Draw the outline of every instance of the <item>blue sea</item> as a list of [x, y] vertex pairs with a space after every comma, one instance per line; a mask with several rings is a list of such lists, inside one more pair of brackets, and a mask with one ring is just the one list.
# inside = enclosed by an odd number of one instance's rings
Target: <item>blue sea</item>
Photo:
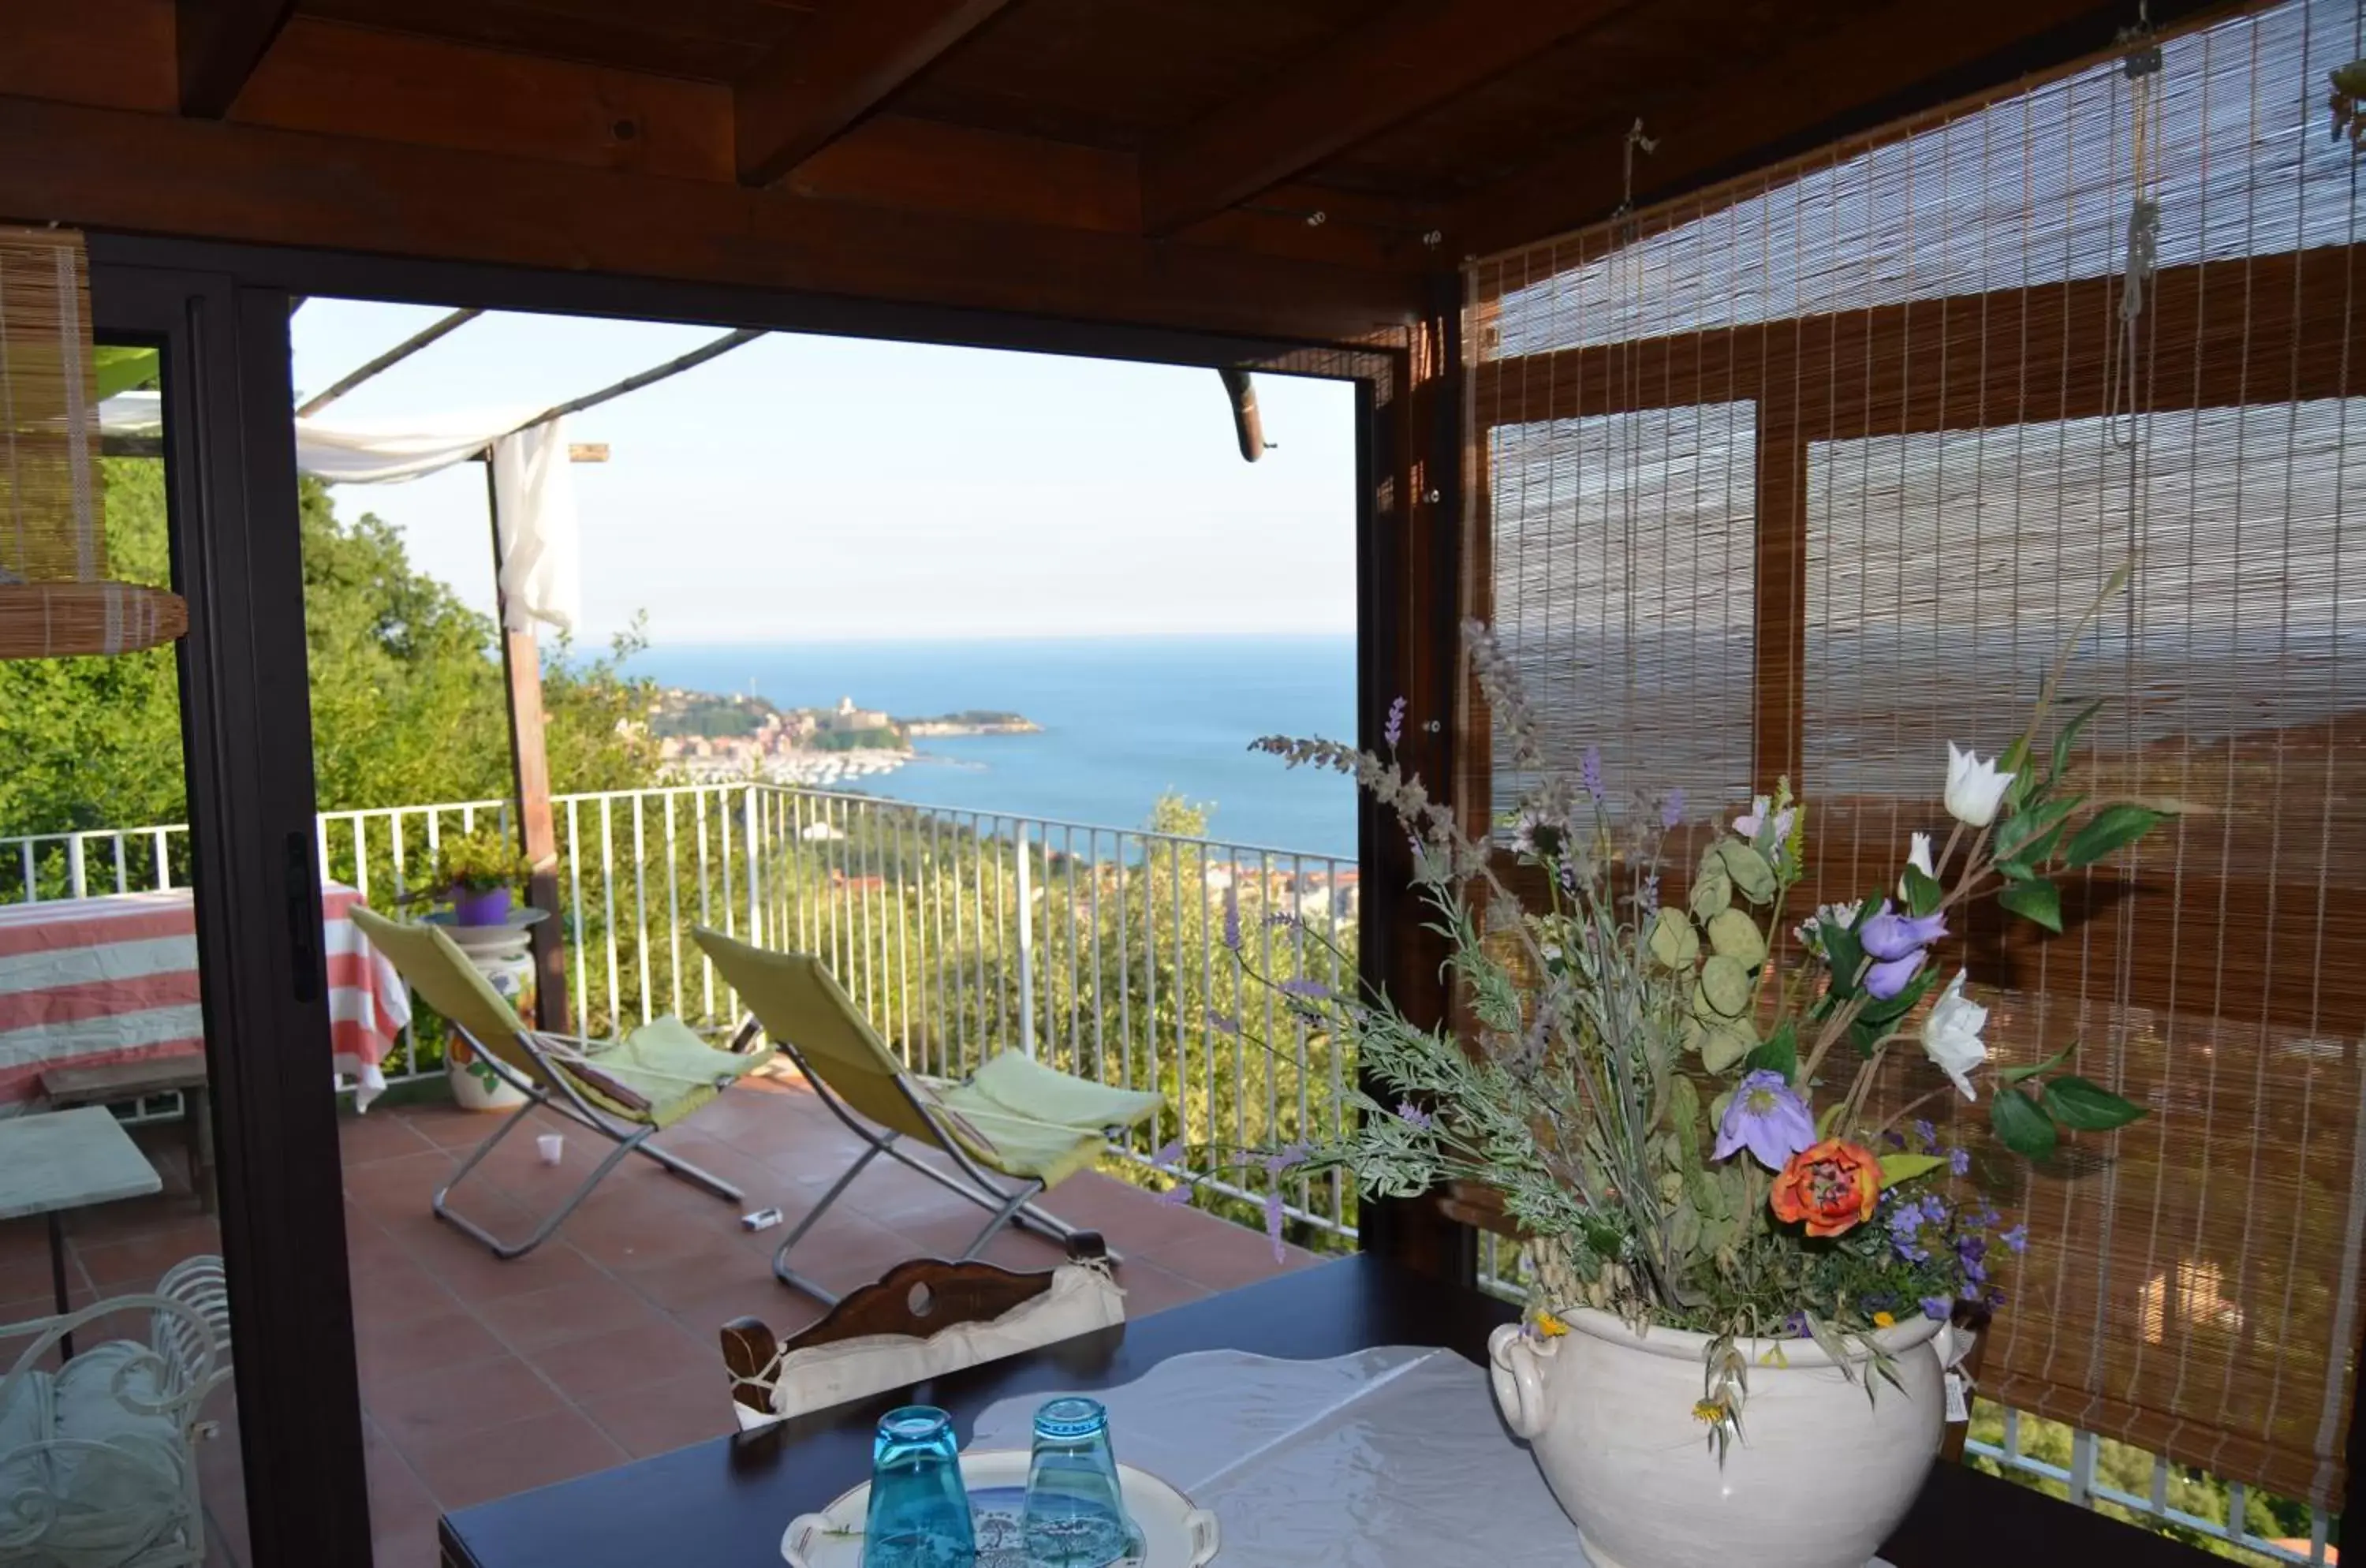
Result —
[[1044, 727], [1040, 734], [919, 739], [916, 761], [896, 772], [861, 781], [865, 793], [935, 805], [1116, 827], [1143, 826], [1159, 795], [1172, 791], [1213, 808], [1210, 833], [1226, 841], [1352, 858], [1357, 849], [1353, 788], [1343, 777], [1285, 770], [1278, 761], [1245, 750], [1254, 738], [1271, 733], [1355, 739], [1355, 639], [1347, 637], [1231, 637], [685, 645], [653, 647], [635, 658], [631, 670], [670, 687], [756, 694], [784, 708], [833, 705], [842, 697], [905, 717], [973, 709], [1013, 710]]

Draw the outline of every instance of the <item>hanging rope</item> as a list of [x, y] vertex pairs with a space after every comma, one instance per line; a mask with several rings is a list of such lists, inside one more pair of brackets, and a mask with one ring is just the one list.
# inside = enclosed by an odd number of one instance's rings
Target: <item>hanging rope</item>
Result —
[[2106, 431], [2111, 446], [2119, 450], [2131, 450], [2136, 440], [2134, 402], [2140, 340], [2140, 326], [2158, 265], [2160, 216], [2158, 162], [2160, 107], [2156, 85], [2163, 64], [2162, 51], [2149, 31], [2148, 17], [2122, 38], [2133, 45], [2123, 60], [2123, 72], [2129, 84], [2130, 122], [2128, 149], [2131, 201], [2121, 278], [2122, 288], [2112, 330], [2113, 344], [2106, 372]]

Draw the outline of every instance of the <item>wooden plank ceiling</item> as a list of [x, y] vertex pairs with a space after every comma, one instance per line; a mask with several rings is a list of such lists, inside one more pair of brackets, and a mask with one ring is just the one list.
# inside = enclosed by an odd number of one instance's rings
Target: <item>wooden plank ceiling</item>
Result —
[[[1644, 201], [2097, 48], [2134, 15], [2125, 0], [1993, 0], [1935, 22], [1926, 0], [80, 0], [0, 14], [0, 217], [670, 275], [1324, 338], [1347, 338], [1419, 310], [1424, 273], [1603, 217], [1620, 200], [1620, 137], [1639, 115], [1661, 145], [1638, 171]], [[613, 232], [625, 224], [670, 224], [663, 235]], [[2155, 3], [2156, 21], [2196, 6]]]

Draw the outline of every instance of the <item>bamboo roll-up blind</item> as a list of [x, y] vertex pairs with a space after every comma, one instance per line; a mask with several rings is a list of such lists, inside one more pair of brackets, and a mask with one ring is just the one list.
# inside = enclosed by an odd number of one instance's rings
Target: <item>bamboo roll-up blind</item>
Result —
[[96, 367], [83, 240], [74, 231], [0, 228], [0, 659], [130, 652], [177, 637], [186, 629], [186, 607], [177, 596], [149, 587], [107, 580]]
[[[1941, 827], [1944, 741], [2002, 750], [2077, 614], [2119, 562], [2135, 558], [2135, 585], [2079, 648], [2067, 690], [2113, 700], [2076, 758], [2090, 787], [2173, 804], [2176, 823], [2114, 863], [2065, 880], [2066, 935], [2046, 942], [1978, 916], [1948, 953], [1992, 1004], [1990, 1047], [2010, 1063], [2082, 1037], [2081, 1070], [2147, 1106], [2149, 1118], [2035, 1172], [1990, 1149], [1972, 1177], [2031, 1224], [1987, 1357], [1985, 1393], [2292, 1496], [2340, 1504], [2366, 1191], [2360, 1041], [2366, 1025], [2366, 169], [2347, 135], [2328, 135], [2327, 73], [2366, 53], [2356, 0], [2292, 0], [1825, 152], [1676, 204], [1471, 265], [1468, 280], [1478, 451], [1467, 595], [1522, 667], [1559, 761], [1594, 743], [1639, 781], [1727, 811], [1787, 773], [1812, 800], [1810, 896], [1850, 899], [1894, 881], [1911, 829]], [[1957, 1133], [1983, 1139], [1985, 1107], [1959, 1107]], [[1496, 757], [1499, 802], [1524, 783]]]

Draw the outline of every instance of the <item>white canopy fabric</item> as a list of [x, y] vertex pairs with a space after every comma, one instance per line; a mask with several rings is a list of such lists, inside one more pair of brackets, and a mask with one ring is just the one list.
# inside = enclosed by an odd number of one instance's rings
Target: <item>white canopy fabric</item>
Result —
[[[492, 446], [500, 541], [500, 580], [510, 630], [529, 630], [535, 621], [571, 629], [580, 613], [579, 528], [562, 420], [519, 430], [541, 410], [534, 406], [509, 406], [418, 417], [401, 423], [294, 418], [297, 468], [328, 483], [391, 483], [418, 478], [460, 463]], [[152, 435], [163, 430], [160, 393], [134, 391], [107, 399], [100, 407], [102, 434]]]

